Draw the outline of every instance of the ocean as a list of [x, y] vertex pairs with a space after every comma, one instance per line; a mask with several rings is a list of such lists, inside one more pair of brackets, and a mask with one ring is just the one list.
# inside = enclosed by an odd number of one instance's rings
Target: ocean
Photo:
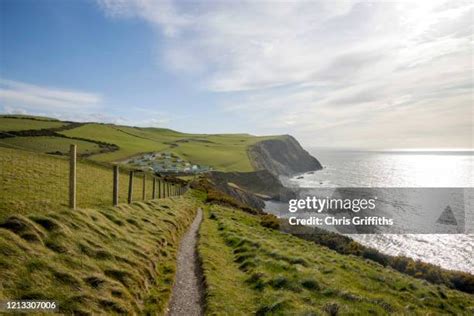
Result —
[[[344, 188], [351, 187], [386, 188], [474, 188], [474, 156], [472, 152], [460, 152], [382, 151], [378, 152], [370, 151], [352, 151], [312, 149], [308, 151], [320, 161], [324, 168], [319, 171], [306, 173], [289, 178], [282, 178], [283, 183], [287, 186], [298, 189], [306, 195], [314, 188]], [[474, 217], [471, 203], [466, 203], [465, 216], [466, 233], [460, 234], [349, 234], [350, 237], [365, 245], [373, 247], [384, 253], [391, 255], [402, 255], [438, 265], [448, 269], [464, 271], [474, 273], [474, 262], [473, 258], [474, 238], [473, 230]], [[284, 206], [269, 202], [266, 208], [268, 212], [278, 213], [275, 210]], [[411, 201], [402, 201], [407, 204]]]

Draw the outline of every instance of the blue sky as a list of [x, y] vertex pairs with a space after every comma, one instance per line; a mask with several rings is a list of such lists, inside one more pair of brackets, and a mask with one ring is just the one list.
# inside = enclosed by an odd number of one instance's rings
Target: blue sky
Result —
[[349, 1], [275, 2], [213, 2], [130, 0], [68, 1], [46, 0], [0, 0], [0, 111], [4, 113], [31, 113], [75, 120], [111, 122], [130, 125], [167, 127], [182, 131], [207, 133], [244, 132], [255, 134], [293, 134], [307, 146], [369, 148], [472, 148], [472, 66], [473, 6], [469, 1], [370, 2]]
[[[52, 90], [70, 90], [90, 94], [98, 99], [94, 104], [75, 104], [71, 107], [56, 108], [43, 104], [31, 105], [2, 102], [4, 112], [13, 111], [51, 115], [62, 118], [86, 120], [100, 120], [145, 126], [156, 126], [169, 125], [173, 119], [173, 128], [198, 132], [198, 131], [213, 132], [209, 125], [222, 120], [211, 119], [210, 114], [216, 112], [215, 101], [211, 94], [195, 86], [189, 78], [174, 74], [164, 67], [160, 67], [156, 54], [160, 49], [160, 37], [156, 35], [147, 23], [139, 19], [108, 19], [97, 2], [89, 1], [37, 1], [29, 0], [11, 1], [2, 1], [1, 20], [1, 79], [25, 83]], [[225, 131], [225, 124], [217, 124], [217, 130]], [[237, 131], [239, 126], [231, 127], [230, 131]], [[193, 122], [204, 122], [198, 125]]]

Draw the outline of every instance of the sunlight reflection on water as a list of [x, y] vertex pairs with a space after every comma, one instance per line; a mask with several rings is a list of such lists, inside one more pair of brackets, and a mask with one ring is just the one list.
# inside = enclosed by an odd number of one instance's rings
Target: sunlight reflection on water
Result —
[[[442, 152], [430, 153], [396, 152], [315, 151], [310, 151], [323, 165], [325, 169], [312, 173], [308, 173], [284, 180], [285, 185], [304, 188], [345, 187], [414, 187], [418, 188], [427, 187], [474, 187], [474, 155], [465, 153], [459, 154]], [[374, 247], [385, 253], [392, 255], [403, 255], [440, 265], [445, 268], [466, 271], [474, 273], [474, 263], [472, 256], [474, 245], [474, 234], [413, 234], [395, 235], [391, 234], [367, 235], [358, 234], [351, 237], [368, 246]], [[465, 202], [466, 208], [466, 220], [467, 230], [471, 232], [474, 221], [472, 206], [472, 197], [468, 197]]]

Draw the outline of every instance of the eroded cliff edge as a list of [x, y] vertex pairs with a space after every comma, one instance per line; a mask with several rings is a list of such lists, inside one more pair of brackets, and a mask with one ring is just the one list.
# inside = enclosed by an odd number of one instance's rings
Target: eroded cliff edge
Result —
[[292, 198], [295, 198], [296, 194], [292, 189], [284, 187], [280, 180], [280, 176], [290, 176], [300, 173], [322, 169], [320, 162], [303, 149], [294, 137], [288, 135], [284, 135], [276, 138], [259, 142], [249, 148], [248, 151], [249, 158], [255, 171], [251, 172], [211, 172], [209, 178], [219, 191], [229, 195], [241, 202], [256, 209], [262, 209], [265, 207], [264, 200], [270, 200], [287, 201]]
[[257, 143], [251, 146], [248, 150], [248, 154], [253, 167], [256, 170], [267, 170], [275, 176], [289, 176], [300, 173], [322, 169], [322, 166], [318, 160], [312, 156], [305, 150], [301, 146], [295, 138], [289, 135], [284, 135], [278, 138], [266, 140]]

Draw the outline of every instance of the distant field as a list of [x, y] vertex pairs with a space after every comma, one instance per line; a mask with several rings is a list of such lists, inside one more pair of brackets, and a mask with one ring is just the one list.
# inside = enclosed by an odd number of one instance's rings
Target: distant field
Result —
[[[67, 159], [59, 157], [0, 147], [0, 221], [12, 214], [27, 214], [33, 211], [39, 213], [67, 207], [68, 203], [68, 177], [69, 163]], [[77, 199], [78, 207], [91, 207], [110, 206], [112, 202], [112, 169], [104, 167], [85, 161], [80, 161], [77, 166]], [[121, 173], [119, 198], [120, 202], [126, 202], [128, 190], [128, 173]], [[137, 175], [135, 180], [134, 191], [134, 200], [141, 200], [142, 188], [142, 177]], [[148, 176], [147, 183], [147, 198], [151, 198], [152, 179]]]
[[161, 142], [142, 138], [127, 134], [116, 127], [111, 125], [93, 124], [88, 124], [77, 128], [60, 133], [67, 136], [84, 138], [116, 144], [121, 148], [118, 151], [110, 153], [98, 155], [92, 158], [99, 161], [113, 161], [123, 159], [127, 157], [141, 153], [155, 151], [160, 151], [169, 147]]
[[449, 289], [444, 286], [435, 285], [410, 277], [361, 258], [339, 254], [329, 249], [281, 232], [262, 227], [259, 217], [250, 215], [241, 211], [220, 206], [211, 206], [201, 226], [199, 245], [207, 288], [207, 313], [211, 315], [344, 315], [348, 314], [357, 315], [470, 315], [474, 309], [472, 295]]
[[[115, 162], [144, 153], [165, 151], [174, 153], [183, 159], [194, 164], [209, 166], [215, 170], [226, 171], [253, 171], [247, 152], [249, 146], [259, 141], [278, 136], [259, 137], [246, 134], [220, 134], [214, 135], [181, 133], [169, 129], [157, 128], [140, 128], [107, 124], [89, 123], [78, 127], [60, 132], [65, 136], [103, 142], [119, 146], [119, 150], [111, 152], [94, 154], [88, 158], [102, 162]], [[0, 146], [16, 148], [23, 148], [44, 153], [58, 151], [66, 153], [70, 140], [44, 136], [40, 137], [18, 137], [0, 140]], [[1, 129], [16, 131], [36, 128], [38, 129], [58, 127], [66, 124], [62, 122], [46, 121], [24, 118], [26, 119], [0, 117]], [[78, 144], [78, 153], [98, 153], [98, 146], [90, 142], [73, 140]]]
[[49, 153], [58, 151], [62, 153], [68, 153], [69, 151], [70, 144], [76, 144], [78, 153], [81, 154], [88, 154], [97, 152], [101, 149], [97, 144], [90, 142], [79, 140], [73, 140], [59, 137], [42, 136], [38, 137], [17, 137], [0, 139], [0, 146], [11, 147], [17, 149], [23, 149], [45, 153]]
[[272, 137], [257, 137], [249, 135], [239, 134], [241, 135], [210, 135], [199, 138], [210, 142], [206, 143], [192, 140], [186, 143], [180, 143], [180, 145], [172, 150], [179, 155], [181, 155], [186, 159], [201, 164], [212, 165], [215, 169], [225, 171], [239, 171], [244, 172], [253, 170], [247, 154], [248, 146], [265, 139], [274, 138]]
[[66, 123], [61, 122], [45, 121], [29, 119], [19, 119], [4, 117], [0, 117], [0, 131], [11, 131], [28, 130], [41, 129], [50, 128], [54, 128], [66, 125]]
[[210, 166], [217, 170], [228, 171], [253, 171], [247, 153], [248, 146], [265, 139], [274, 138], [273, 136], [267, 137], [259, 137], [243, 134], [215, 135], [185, 134], [165, 129], [139, 128], [93, 124], [89, 124], [74, 129], [62, 132], [63, 135], [97, 140], [115, 144], [121, 147], [119, 151], [93, 156], [92, 159], [102, 161], [117, 161], [143, 152], [164, 151], [172, 152], [192, 163]]

